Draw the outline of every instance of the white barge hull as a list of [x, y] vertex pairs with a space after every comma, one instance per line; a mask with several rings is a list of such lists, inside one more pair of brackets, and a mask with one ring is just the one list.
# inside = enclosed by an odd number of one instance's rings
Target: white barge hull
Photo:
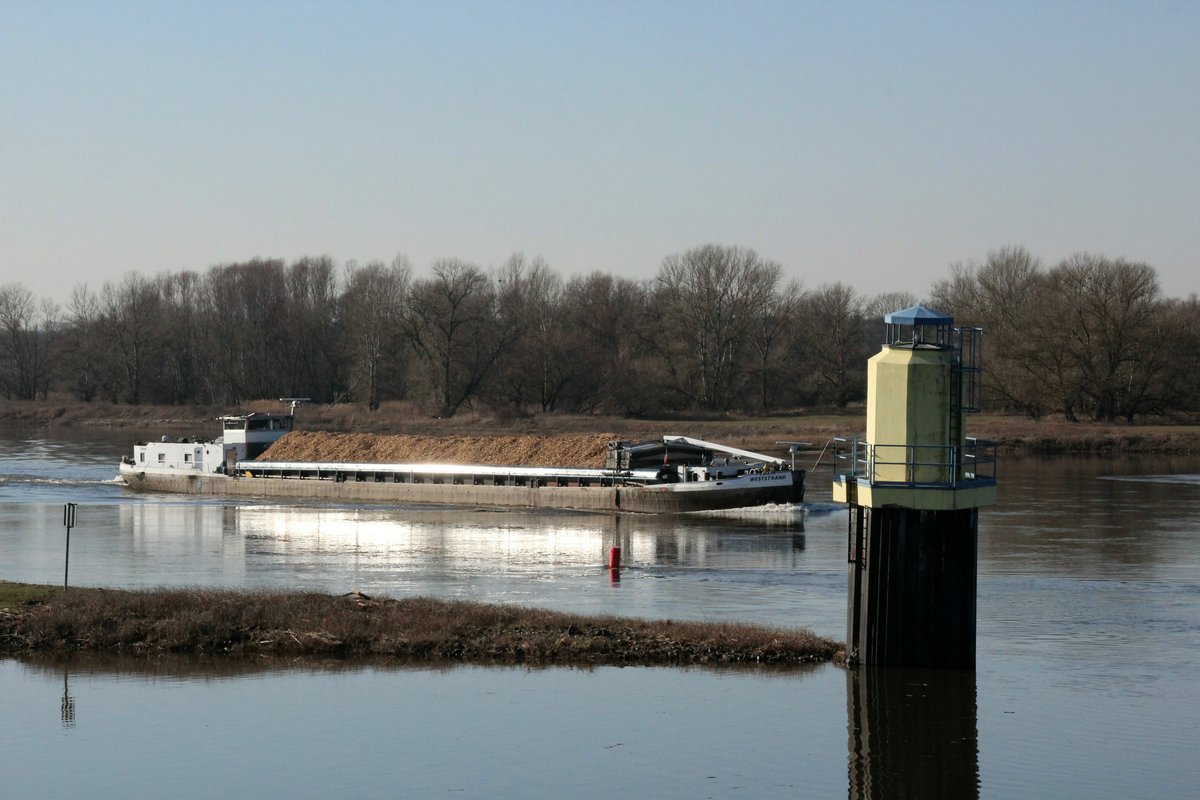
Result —
[[718, 480], [695, 482], [613, 485], [613, 481], [587, 481], [588, 485], [558, 485], [566, 481], [530, 479], [523, 485], [496, 485], [492, 476], [467, 474], [441, 476], [343, 471], [330, 464], [325, 475], [263, 477], [250, 470], [234, 476], [177, 469], [144, 468], [122, 463], [119, 473], [129, 488], [136, 491], [163, 492], [206, 496], [252, 497], [279, 497], [344, 501], [367, 501], [397, 504], [422, 503], [476, 506], [568, 509], [599, 512], [677, 513], [799, 502], [803, 498], [804, 471], [785, 470], [752, 473]]

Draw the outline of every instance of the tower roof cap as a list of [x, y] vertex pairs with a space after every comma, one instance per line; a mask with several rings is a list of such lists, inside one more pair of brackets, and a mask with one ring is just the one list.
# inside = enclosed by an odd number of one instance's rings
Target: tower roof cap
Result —
[[916, 305], [911, 307], [888, 313], [884, 316], [885, 323], [899, 325], [924, 326], [949, 326], [953, 324], [953, 317], [942, 312], [920, 305]]

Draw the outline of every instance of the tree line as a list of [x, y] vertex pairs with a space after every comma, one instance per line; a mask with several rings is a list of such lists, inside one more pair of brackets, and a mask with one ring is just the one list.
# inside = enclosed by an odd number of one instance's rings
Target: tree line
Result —
[[[96, 288], [76, 286], [65, 306], [38, 299], [18, 283], [0, 286], [0, 392], [9, 399], [34, 399], [65, 392], [86, 401], [233, 406], [266, 397], [301, 396], [320, 402], [356, 402], [375, 410], [383, 401], [408, 400], [430, 415], [449, 416], [471, 407], [634, 415], [732, 411], [756, 413], [816, 405], [844, 407], [865, 397], [865, 361], [883, 341], [882, 315], [920, 301], [906, 292], [864, 296], [844, 283], [824, 283], [809, 291], [752, 249], [708, 244], [665, 258], [653, 279], [639, 281], [598, 272], [566, 279], [543, 261], [518, 254], [492, 270], [458, 259], [437, 260], [420, 276], [406, 259], [339, 266], [330, 257], [252, 261], [147, 277], [135, 273]], [[985, 331], [985, 400], [992, 409], [1106, 420], [1197, 409], [1200, 310], [1194, 295], [1185, 301], [1161, 298], [1153, 267], [1080, 253], [1047, 270], [1021, 247], [990, 252], [984, 262], [955, 264], [923, 301]]]
[[1197, 411], [1200, 404], [1200, 306], [1194, 293], [1184, 300], [1162, 297], [1153, 266], [1086, 253], [1077, 253], [1048, 268], [1022, 247], [1007, 247], [990, 252], [983, 263], [952, 264], [949, 277], [936, 283], [931, 292], [931, 303], [955, 316], [956, 324], [967, 323], [985, 328], [985, 396], [992, 406], [1035, 416], [1059, 412], [1070, 420], [1131, 421], [1140, 416]]

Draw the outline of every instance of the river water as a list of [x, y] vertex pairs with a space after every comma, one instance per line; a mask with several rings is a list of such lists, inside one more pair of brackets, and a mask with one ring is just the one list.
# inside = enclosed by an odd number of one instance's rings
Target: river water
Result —
[[[1192, 798], [1200, 795], [1200, 674], [1200, 458], [1028, 459], [1002, 462], [999, 506], [981, 511], [977, 671], [846, 670], [832, 665], [785, 673], [675, 669], [404, 669], [381, 665], [276, 666], [89, 660], [49, 664], [0, 659], [0, 787], [11, 797], [307, 797], [918, 797]], [[845, 637], [847, 513], [829, 502], [828, 474], [810, 476], [807, 508], [745, 518], [698, 515], [677, 518], [214, 501], [130, 494], [112, 481], [129, 437], [67, 432], [50, 435], [0, 431], [0, 579], [61, 583], [64, 565], [63, 503], [79, 504], [69, 549], [71, 585], [279, 587], [405, 596], [418, 594], [657, 618], [728, 620], [812, 628], [823, 636]], [[604, 567], [610, 546], [623, 546], [626, 569], [615, 583]]]

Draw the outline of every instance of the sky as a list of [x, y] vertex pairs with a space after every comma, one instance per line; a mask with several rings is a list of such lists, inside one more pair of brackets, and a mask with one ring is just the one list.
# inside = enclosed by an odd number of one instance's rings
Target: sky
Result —
[[30, 2], [0, 2], [0, 285], [19, 283], [39, 297], [65, 303], [73, 287], [247, 260], [329, 255], [339, 263], [408, 258], [420, 275], [437, 259], [454, 257], [492, 268], [516, 252], [543, 259], [563, 276], [598, 272], [652, 278], [665, 257], [710, 242], [752, 248], [810, 289], [838, 280], [865, 294], [905, 290], [921, 297], [958, 262], [979, 262], [999, 246], [1023, 245], [1047, 267], [1080, 250], [1151, 264], [1167, 297], [1199, 292], [1200, 176], [1200, 2], [583, 2]]

